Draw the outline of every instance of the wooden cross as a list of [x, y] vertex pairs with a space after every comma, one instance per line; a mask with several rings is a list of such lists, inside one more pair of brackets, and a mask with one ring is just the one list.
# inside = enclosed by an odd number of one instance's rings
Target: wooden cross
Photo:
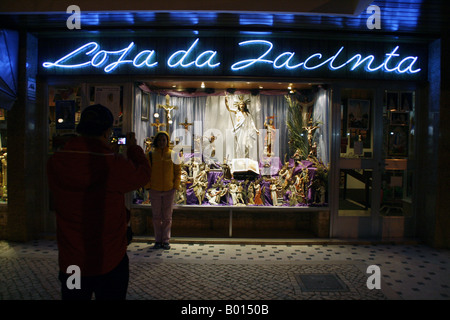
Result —
[[185, 119], [185, 122], [184, 123], [180, 123], [180, 125], [184, 127], [187, 132], [189, 127], [190, 126], [194, 124], [186, 122], [188, 121], [186, 117]]
[[162, 123], [161, 124], [158, 118], [155, 121], [155, 123], [152, 123], [151, 126], [156, 127], [158, 133], [160, 131], [160, 127], [162, 126], [166, 126], [166, 124]]

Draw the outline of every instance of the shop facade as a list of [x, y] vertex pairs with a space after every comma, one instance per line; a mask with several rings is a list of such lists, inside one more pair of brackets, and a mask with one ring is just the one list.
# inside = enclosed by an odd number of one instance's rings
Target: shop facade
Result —
[[[31, 53], [23, 52], [20, 61], [35, 65], [31, 70], [24, 68], [19, 78], [22, 90], [36, 79], [36, 96], [23, 98], [24, 108], [14, 106], [8, 113], [8, 145], [26, 170], [8, 169], [8, 178], [15, 192], [5, 205], [4, 236], [8, 238], [33, 237], [54, 232], [54, 216], [45, 177], [45, 160], [72, 135], [83, 107], [100, 102], [111, 108], [116, 120], [114, 126], [116, 138], [129, 131], [135, 132], [139, 144], [148, 152], [152, 137], [159, 130], [167, 131], [184, 167], [184, 187], [178, 195], [174, 213], [173, 237], [304, 239], [364, 239], [387, 240], [435, 237], [420, 229], [423, 221], [432, 229], [438, 215], [428, 218], [424, 210], [431, 199], [422, 196], [429, 177], [424, 177], [420, 170], [430, 159], [430, 146], [436, 145], [435, 134], [429, 132], [434, 86], [432, 75], [440, 70], [440, 50], [435, 39], [378, 37], [374, 39], [363, 35], [327, 35], [323, 33], [274, 32], [266, 34], [236, 30], [225, 32], [206, 30], [195, 32], [169, 29], [153, 32], [148, 30], [81, 32], [68, 37], [66, 33], [39, 34], [20, 34]], [[135, 234], [152, 237], [151, 205], [144, 188], [127, 195]], [[244, 101], [249, 111], [238, 117], [236, 108]], [[14, 138], [12, 133], [18, 130], [23, 133]], [[437, 164], [437, 154], [431, 157]]]

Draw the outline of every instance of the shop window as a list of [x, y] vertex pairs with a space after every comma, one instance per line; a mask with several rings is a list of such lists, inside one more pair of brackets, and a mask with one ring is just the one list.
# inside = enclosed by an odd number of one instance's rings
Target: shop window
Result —
[[90, 85], [88, 91], [89, 97], [89, 101], [88, 105], [98, 104], [102, 104], [110, 109], [114, 117], [114, 121], [113, 126], [115, 133], [121, 133], [121, 129], [123, 124], [123, 86], [117, 85]]
[[[339, 215], [346, 215], [369, 216], [376, 200], [381, 215], [407, 215], [411, 213], [414, 171], [410, 163], [414, 160], [415, 144], [415, 92], [409, 91], [386, 91], [379, 105], [374, 105], [374, 91], [361, 89], [347, 89], [342, 91], [341, 117], [340, 172]], [[374, 181], [380, 181], [381, 188], [376, 190], [372, 189]], [[375, 117], [379, 125], [375, 131], [374, 124]], [[375, 134], [382, 136], [382, 139], [374, 139]], [[374, 150], [379, 152], [375, 159]], [[373, 195], [372, 191], [377, 191]], [[376, 194], [376, 199], [372, 197]]]
[[86, 93], [83, 89], [83, 84], [70, 86], [49, 86], [49, 131], [50, 143], [49, 150], [55, 151], [62, 147], [67, 140], [76, 135], [76, 126], [79, 122], [82, 110], [85, 106], [84, 105], [100, 104], [104, 105], [110, 109], [114, 116], [114, 138], [122, 134], [123, 114], [123, 86], [99, 85], [95, 85], [87, 86]]
[[414, 159], [415, 131], [415, 92], [407, 91], [386, 91], [385, 94], [383, 120], [383, 156], [385, 163], [382, 174], [381, 214], [386, 215], [407, 215], [411, 214], [412, 184], [414, 173], [408, 164]]
[[81, 91], [81, 86], [77, 85], [72, 86], [49, 86], [49, 95], [48, 99], [49, 105], [49, 150], [55, 151], [62, 147], [69, 138], [76, 134], [75, 129], [80, 117], [82, 96]]
[[[151, 151], [152, 139], [160, 129], [169, 133], [173, 149], [180, 157], [182, 164], [182, 189], [178, 193], [175, 200], [178, 205], [227, 206], [268, 206], [291, 207], [328, 206], [329, 124], [329, 95], [327, 90], [318, 87], [289, 94], [285, 93], [251, 92], [240, 91], [218, 94], [149, 90], [136, 87], [134, 103], [133, 126], [138, 143], [145, 147], [147, 155]], [[150, 204], [147, 192], [144, 188], [135, 193], [134, 204]]]
[[374, 150], [373, 139], [374, 96], [373, 91], [361, 89], [346, 89], [341, 92], [342, 96], [341, 107], [341, 119], [340, 166], [339, 203], [339, 215], [344, 216], [370, 216], [372, 205], [372, 191], [373, 169], [362, 165], [362, 161], [372, 159]]

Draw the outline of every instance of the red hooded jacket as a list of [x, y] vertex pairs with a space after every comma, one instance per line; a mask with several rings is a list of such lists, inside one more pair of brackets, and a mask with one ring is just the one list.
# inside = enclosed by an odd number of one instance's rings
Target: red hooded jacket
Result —
[[141, 146], [128, 146], [127, 151], [127, 157], [114, 153], [110, 146], [96, 138], [76, 137], [69, 141], [62, 150], [56, 152], [49, 160], [47, 164], [47, 171], [50, 189], [53, 196], [56, 214], [58, 247], [59, 251], [59, 267], [62, 272], [66, 272], [68, 265], [76, 265], [80, 267], [82, 276], [101, 275], [109, 272], [117, 266], [126, 253], [127, 245], [126, 233], [127, 219], [124, 194], [143, 186], [150, 180], [150, 167]]

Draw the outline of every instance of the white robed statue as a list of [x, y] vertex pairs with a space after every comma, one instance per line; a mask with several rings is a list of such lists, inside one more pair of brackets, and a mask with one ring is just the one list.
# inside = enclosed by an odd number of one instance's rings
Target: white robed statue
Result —
[[239, 96], [239, 101], [235, 102], [233, 106], [229, 106], [228, 101], [228, 96], [225, 97], [225, 104], [227, 108], [230, 112], [235, 114], [235, 121], [232, 121], [233, 125], [233, 129], [232, 132], [235, 138], [234, 145], [234, 149], [235, 153], [234, 158], [254, 158], [252, 155], [257, 153], [253, 152], [253, 148], [256, 148], [257, 142], [256, 135], [259, 135], [259, 130], [257, 129], [249, 111], [247, 104], [251, 101], [249, 100], [244, 100], [244, 96]]

